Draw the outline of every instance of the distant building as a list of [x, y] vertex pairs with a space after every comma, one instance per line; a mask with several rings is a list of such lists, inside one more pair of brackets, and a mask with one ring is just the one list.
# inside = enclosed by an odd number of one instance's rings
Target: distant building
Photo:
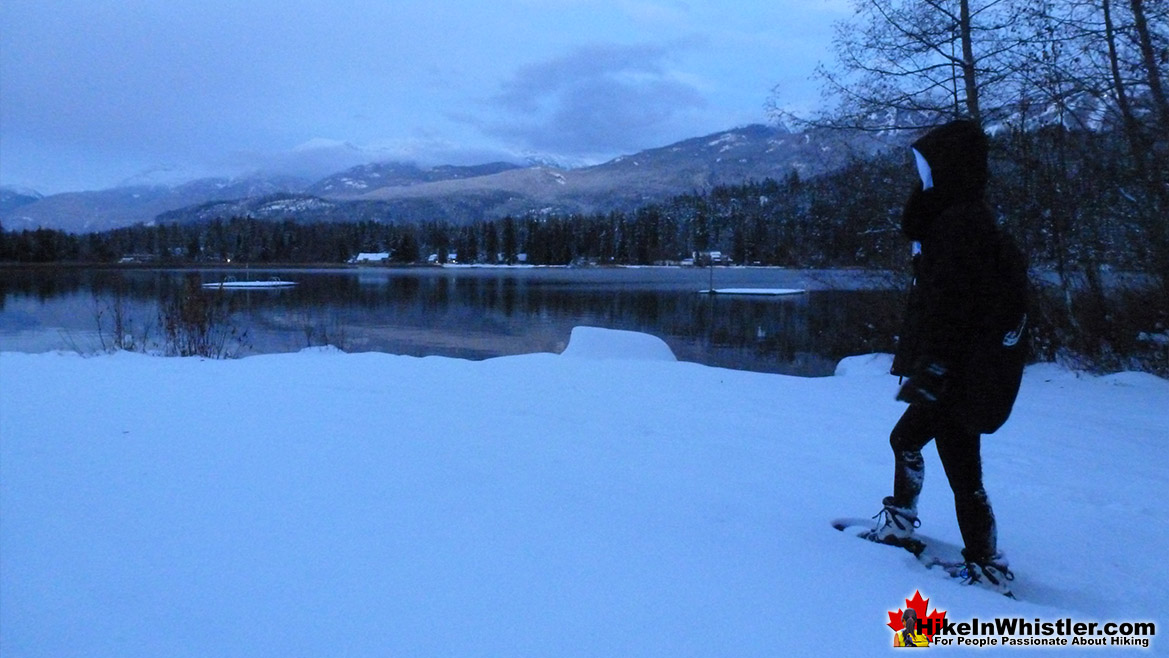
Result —
[[[528, 253], [518, 253], [514, 255], [514, 263], [526, 264], [528, 260]], [[503, 263], [507, 262], [507, 255], [503, 252], [498, 252], [496, 255], [496, 263]]]
[[721, 251], [694, 251], [692, 261], [694, 265], [702, 267], [717, 265], [732, 265], [732, 260]]
[[427, 259], [428, 264], [458, 264], [458, 256], [456, 252], [448, 252], [446, 261], [439, 261], [439, 254], [430, 254]]
[[373, 263], [383, 263], [389, 260], [390, 256], [389, 252], [364, 252], [360, 253], [349, 261], [350, 264]]

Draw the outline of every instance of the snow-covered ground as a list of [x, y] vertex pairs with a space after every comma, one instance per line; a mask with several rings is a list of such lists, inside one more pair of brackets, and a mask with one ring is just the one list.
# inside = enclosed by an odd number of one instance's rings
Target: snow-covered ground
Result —
[[[951, 581], [898, 550], [864, 542], [830, 528], [832, 517], [873, 515], [892, 484], [888, 433], [901, 411], [887, 355], [847, 358], [833, 378], [807, 379], [718, 369], [676, 361], [664, 343], [646, 335], [578, 328], [564, 354], [534, 354], [476, 361], [317, 350], [223, 362], [126, 354], [87, 358], [68, 354], [0, 355], [0, 653], [4, 656], [711, 656], [870, 655], [892, 645], [888, 617], [918, 591], [953, 620], [1002, 616], [1055, 621], [1154, 621], [1163, 636], [1169, 613], [1169, 382], [1139, 373], [1092, 377], [1041, 364], [1028, 370], [1015, 415], [999, 433], [984, 439], [985, 477], [1014, 571], [1017, 601]], [[930, 446], [920, 532], [948, 543], [960, 544], [948, 485]], [[1152, 641], [1153, 653], [1169, 652], [1169, 638]]]

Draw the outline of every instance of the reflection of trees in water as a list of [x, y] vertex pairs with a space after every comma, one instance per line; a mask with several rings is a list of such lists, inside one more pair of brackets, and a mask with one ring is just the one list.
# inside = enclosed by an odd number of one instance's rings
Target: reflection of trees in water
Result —
[[817, 292], [795, 297], [749, 297], [703, 296], [692, 292], [647, 290], [615, 286], [605, 289], [501, 279], [426, 281], [413, 291], [419, 298], [404, 305], [407, 314], [396, 317], [399, 322], [426, 325], [452, 321], [462, 328], [516, 334], [538, 324], [586, 324], [651, 333], [665, 338], [683, 359], [758, 370], [792, 372], [790, 364], [797, 363], [799, 374], [828, 374], [838, 359], [848, 355], [874, 351], [890, 351], [901, 311], [900, 294], [887, 291], [841, 292]]
[[5, 270], [0, 276], [0, 310], [9, 298], [32, 297], [43, 303], [50, 299], [79, 292], [89, 287], [83, 270], [45, 270], [39, 269], [19, 269]]
[[[680, 358], [719, 366], [798, 374], [830, 374], [837, 360], [851, 354], [890, 350], [902, 309], [900, 293], [893, 291], [824, 291], [789, 297], [706, 296], [688, 287], [626, 282], [621, 279], [573, 281], [572, 275], [543, 278], [476, 273], [450, 275], [440, 272], [303, 272], [281, 273], [300, 284], [284, 291], [230, 291], [233, 321], [250, 328], [255, 351], [283, 351], [325, 342], [357, 344], [364, 349], [427, 353], [440, 343], [447, 355], [493, 356], [492, 349], [539, 351], [566, 340], [573, 325], [589, 325], [644, 332], [665, 338]], [[97, 297], [125, 297], [153, 307], [180, 291], [189, 272], [134, 270], [57, 271], [51, 276], [21, 276], [3, 278], [4, 295], [35, 295], [44, 300], [89, 290]], [[207, 282], [220, 281], [226, 274], [263, 280], [272, 274], [261, 270], [229, 272], [214, 270], [195, 273]], [[477, 340], [476, 337], [509, 337], [507, 341]]]

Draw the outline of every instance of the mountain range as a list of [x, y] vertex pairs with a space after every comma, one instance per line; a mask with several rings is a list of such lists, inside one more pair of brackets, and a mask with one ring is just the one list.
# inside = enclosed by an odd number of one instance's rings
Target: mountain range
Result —
[[588, 213], [628, 210], [680, 194], [706, 191], [715, 186], [770, 178], [781, 179], [795, 172], [806, 178], [835, 169], [854, 157], [864, 157], [889, 145], [879, 137], [820, 132], [794, 133], [763, 125], [750, 125], [624, 156], [596, 166], [565, 168], [547, 165], [522, 166], [510, 163], [427, 167], [397, 161], [360, 165], [313, 182], [281, 175], [202, 179], [175, 186], [150, 185], [48, 195], [9, 189], [0, 190], [0, 222], [6, 230], [49, 228], [78, 233], [94, 232], [143, 223], [193, 222], [241, 215], [273, 220], [320, 221], [371, 220], [409, 222], [434, 220], [462, 223], [511, 215]]

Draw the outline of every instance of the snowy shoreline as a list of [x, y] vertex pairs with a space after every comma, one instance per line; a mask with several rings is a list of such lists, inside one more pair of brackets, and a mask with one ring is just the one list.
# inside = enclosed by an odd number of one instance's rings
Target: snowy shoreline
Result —
[[[984, 439], [985, 476], [1021, 601], [959, 586], [920, 566], [908, 554], [849, 538], [827, 525], [831, 518], [872, 514], [891, 483], [888, 433], [900, 412], [886, 354], [844, 359], [834, 377], [810, 379], [726, 370], [677, 361], [661, 340], [641, 334], [578, 327], [563, 354], [533, 354], [476, 361], [317, 349], [229, 361], [165, 358], [126, 353], [90, 358], [61, 353], [0, 355], [0, 654], [16, 656], [298, 655], [743, 656], [868, 654], [893, 642], [887, 616], [917, 591], [956, 619], [1025, 618], [1169, 622], [1169, 570], [1162, 555], [1169, 542], [1169, 382], [1139, 372], [1094, 377], [1043, 364], [1028, 368], [1015, 415], [999, 433]], [[928, 447], [922, 533], [960, 545], [949, 489], [933, 449]], [[809, 611], [832, 617], [824, 633], [801, 633]], [[1153, 653], [1164, 655], [1169, 643], [1153, 637]]]

